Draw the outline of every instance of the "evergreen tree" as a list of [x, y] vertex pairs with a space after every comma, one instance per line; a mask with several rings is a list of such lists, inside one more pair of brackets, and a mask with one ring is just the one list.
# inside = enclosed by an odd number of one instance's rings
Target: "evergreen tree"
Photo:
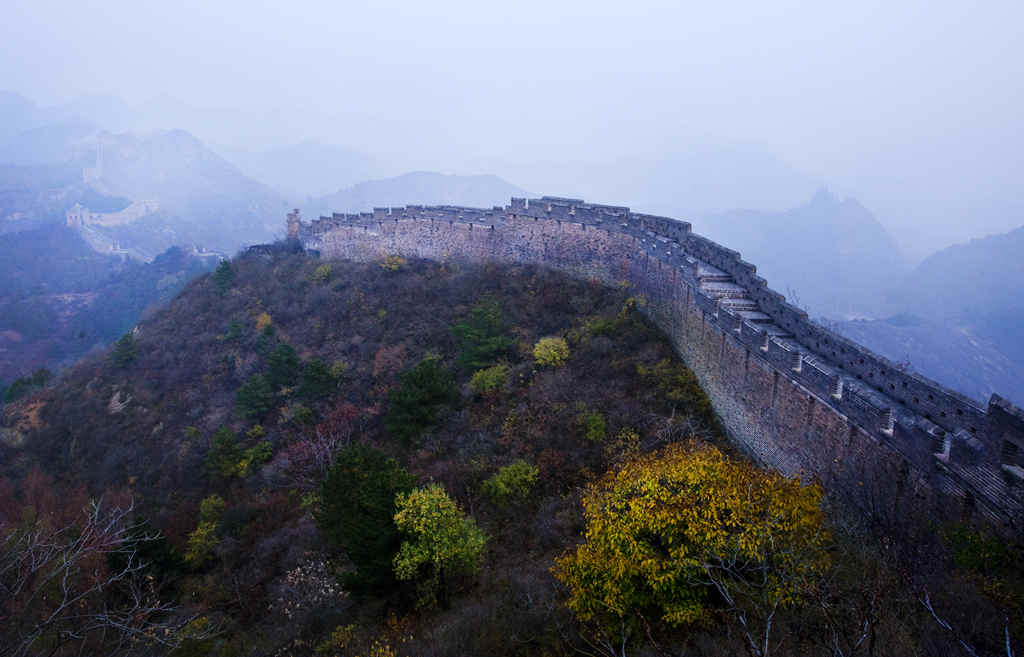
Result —
[[516, 343], [514, 339], [508, 335], [500, 306], [494, 299], [484, 298], [473, 307], [468, 318], [452, 326], [452, 331], [461, 341], [457, 362], [460, 368], [468, 371], [479, 370], [495, 364], [499, 359], [510, 356]]
[[235, 272], [229, 260], [224, 260], [220, 262], [213, 275], [213, 279], [218, 290], [221, 294], [225, 294], [229, 288], [233, 285], [235, 278]]
[[385, 425], [389, 432], [406, 442], [414, 440], [425, 430], [438, 422], [445, 407], [455, 403], [457, 396], [453, 374], [441, 362], [439, 356], [428, 356], [416, 366], [401, 374], [399, 387], [393, 390], [389, 397], [390, 406], [385, 419]]
[[137, 358], [137, 347], [132, 333], [126, 333], [116, 342], [110, 357], [112, 363], [118, 367], [125, 367]]
[[258, 374], [250, 377], [238, 390], [236, 396], [236, 408], [242, 417], [250, 419], [257, 419], [273, 408], [274, 391], [266, 376]]
[[346, 583], [349, 587], [361, 591], [379, 590], [393, 585], [392, 560], [400, 545], [400, 535], [394, 523], [395, 495], [412, 490], [416, 479], [393, 459], [374, 449], [359, 444], [341, 449], [321, 486], [321, 504], [316, 516], [319, 526], [332, 541], [341, 546], [357, 568], [356, 572], [348, 577]]
[[278, 390], [283, 387], [293, 386], [298, 381], [302, 368], [301, 362], [294, 347], [285, 343], [281, 343], [270, 354], [268, 358], [269, 369], [267, 378], [272, 388]]
[[320, 399], [328, 396], [336, 390], [338, 382], [329, 365], [320, 359], [312, 359], [303, 370], [299, 393], [302, 397], [313, 400]]

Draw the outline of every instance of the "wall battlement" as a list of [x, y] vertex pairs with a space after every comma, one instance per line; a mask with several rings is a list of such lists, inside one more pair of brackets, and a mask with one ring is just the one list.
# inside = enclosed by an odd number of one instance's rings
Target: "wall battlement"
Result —
[[513, 198], [507, 207], [471, 208], [445, 205], [374, 208], [372, 212], [337, 214], [307, 223], [289, 215], [289, 235], [325, 256], [367, 260], [387, 255], [539, 264], [610, 283], [626, 281], [648, 298], [647, 314], [669, 335], [680, 354], [701, 380], [732, 438], [762, 462], [787, 474], [814, 476], [880, 515], [900, 514], [905, 505], [930, 500], [949, 514], [948, 496], [960, 499], [962, 514], [980, 514], [1015, 533], [1024, 529], [1024, 411], [994, 395], [986, 407], [888, 360], [818, 324], [772, 288], [739, 253], [692, 232], [689, 222], [635, 212], [626, 207], [594, 204], [578, 199], [545, 196], [538, 199]]

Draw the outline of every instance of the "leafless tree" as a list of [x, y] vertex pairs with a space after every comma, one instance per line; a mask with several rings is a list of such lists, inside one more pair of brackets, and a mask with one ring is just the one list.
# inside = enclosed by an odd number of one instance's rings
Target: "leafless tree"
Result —
[[[922, 597], [918, 598], [922, 605], [929, 613], [936, 623], [943, 629], [948, 632], [961, 647], [968, 656], [973, 657], [981, 657], [981, 653], [978, 652], [974, 646], [967, 642], [963, 635], [958, 631], [951, 624], [940, 617], [934, 608], [927, 591], [924, 591]], [[1004, 634], [1005, 650], [1006, 657], [1014, 657], [1009, 628], [1009, 619], [1006, 619], [1004, 626]]]
[[[0, 657], [29, 657], [60, 654], [149, 655], [172, 649], [191, 635], [195, 619], [159, 597], [153, 577], [146, 572], [146, 565], [138, 557], [138, 544], [159, 538], [132, 521], [134, 506], [105, 508], [101, 500], [88, 503], [80, 523], [54, 528], [39, 520], [28, 527], [0, 523]], [[210, 630], [206, 629], [194, 638], [205, 638]]]

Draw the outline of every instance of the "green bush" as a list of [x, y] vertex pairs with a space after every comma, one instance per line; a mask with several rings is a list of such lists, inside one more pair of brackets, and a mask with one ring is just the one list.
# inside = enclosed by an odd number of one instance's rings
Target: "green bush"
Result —
[[226, 506], [225, 501], [218, 494], [213, 494], [201, 500], [200, 507], [200, 521], [218, 521]]
[[380, 590], [393, 585], [392, 559], [400, 544], [400, 536], [394, 523], [395, 495], [412, 490], [416, 478], [402, 468], [396, 460], [366, 446], [356, 445], [341, 449], [321, 486], [319, 508], [315, 514], [319, 526], [331, 541], [342, 547], [356, 568], [356, 572], [346, 577], [346, 585], [358, 591]]
[[207, 561], [218, 544], [217, 529], [219, 520], [226, 506], [225, 502], [220, 496], [213, 494], [203, 499], [200, 504], [200, 521], [195, 530], [189, 534], [188, 543], [185, 559], [188, 564], [197, 568]]
[[558, 367], [565, 363], [569, 356], [569, 349], [568, 345], [564, 339], [560, 337], [546, 337], [539, 340], [534, 346], [533, 353], [535, 360], [538, 364], [543, 366]]
[[311, 409], [301, 404], [296, 403], [285, 408], [282, 413], [282, 421], [289, 422], [299, 426], [308, 426], [315, 423], [315, 415]]
[[235, 278], [235, 272], [229, 260], [223, 260], [216, 269], [213, 275], [214, 282], [220, 294], [225, 294], [229, 288], [233, 285]]
[[484, 482], [483, 491], [497, 506], [504, 507], [527, 500], [539, 477], [539, 468], [521, 459], [501, 468]]
[[408, 443], [415, 439], [425, 430], [435, 425], [439, 420], [445, 408], [455, 403], [458, 397], [453, 375], [441, 362], [440, 357], [431, 355], [427, 357], [414, 367], [404, 372], [400, 378], [400, 385], [392, 391], [389, 397], [389, 407], [385, 419], [385, 426], [390, 433]]
[[30, 376], [20, 377], [13, 382], [3, 393], [3, 400], [7, 402], [12, 402], [18, 399], [31, 390], [43, 386], [52, 379], [53, 373], [49, 370], [45, 368], [40, 368], [33, 372]]
[[236, 474], [243, 478], [247, 477], [255, 472], [257, 468], [268, 462], [272, 455], [272, 447], [269, 441], [261, 441], [256, 445], [246, 450], [236, 465], [235, 470]]
[[228, 427], [222, 427], [211, 437], [211, 444], [206, 456], [205, 465], [208, 474], [224, 478], [230, 478], [236, 474], [238, 464], [244, 455], [238, 443], [237, 435]]
[[220, 338], [224, 341], [236, 341], [242, 338], [242, 324], [236, 320], [230, 322], [226, 333]]
[[453, 334], [461, 340], [457, 362], [458, 366], [465, 370], [477, 370], [488, 367], [500, 359], [511, 355], [516, 342], [507, 332], [500, 306], [492, 299], [487, 298], [480, 301], [471, 309], [469, 317], [451, 327]]
[[250, 419], [257, 419], [273, 408], [274, 396], [274, 391], [267, 379], [264, 375], [257, 374], [250, 377], [239, 389], [236, 395], [236, 408], [242, 417]]
[[137, 359], [137, 349], [133, 334], [129, 332], [123, 335], [115, 344], [110, 356], [111, 362], [118, 367], [124, 367]]
[[333, 371], [331, 366], [319, 359], [312, 359], [303, 370], [300, 386], [298, 391], [299, 395], [307, 399], [316, 400], [328, 397], [337, 390], [338, 380]]
[[713, 427], [717, 427], [717, 421], [710, 400], [700, 386], [694, 373], [683, 364], [665, 358], [651, 368], [637, 363], [637, 373], [656, 390], [666, 409], [673, 410], [678, 409], [686, 412], [708, 423]]
[[577, 418], [577, 423], [583, 432], [586, 439], [592, 442], [603, 442], [607, 434], [606, 420], [602, 413], [595, 411], [591, 411], [580, 414]]
[[322, 284], [329, 281], [332, 273], [332, 267], [328, 264], [322, 264], [316, 268], [311, 277], [314, 283]]
[[619, 332], [619, 322], [617, 319], [608, 317], [596, 317], [586, 322], [585, 327], [588, 334], [595, 337], [602, 336], [613, 337]]
[[406, 536], [394, 560], [395, 576], [402, 580], [418, 580], [419, 606], [431, 606], [438, 600], [444, 608], [448, 607], [451, 575], [475, 573], [478, 569], [487, 537], [477, 526], [473, 518], [462, 512], [440, 484], [433, 485], [416, 489], [407, 494], [397, 494], [395, 501], [397, 512], [394, 517], [395, 524]]
[[289, 387], [296, 384], [302, 370], [302, 364], [295, 349], [290, 344], [282, 343], [273, 349], [268, 358], [268, 370], [267, 379], [273, 389], [278, 390], [284, 387]]
[[471, 379], [470, 385], [473, 392], [478, 395], [487, 395], [492, 394], [500, 390], [506, 385], [510, 368], [504, 364], [499, 364], [488, 368], [480, 370], [474, 373]]
[[194, 531], [188, 535], [188, 545], [185, 557], [186, 562], [194, 567], [199, 567], [209, 559], [219, 542], [216, 533], [218, 524], [214, 522], [200, 522]]

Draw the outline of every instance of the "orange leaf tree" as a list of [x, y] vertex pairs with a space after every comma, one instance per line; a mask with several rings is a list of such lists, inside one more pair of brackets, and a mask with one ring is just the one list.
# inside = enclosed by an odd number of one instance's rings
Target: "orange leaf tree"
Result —
[[658, 452], [637, 456], [592, 485], [584, 495], [585, 542], [558, 560], [553, 572], [569, 589], [568, 605], [582, 621], [593, 622], [601, 631], [606, 647], [624, 646], [629, 635], [643, 619], [656, 618], [673, 627], [706, 619], [712, 609], [725, 609], [740, 625], [752, 655], [767, 656], [772, 623], [778, 609], [799, 604], [830, 566], [826, 549], [830, 540], [821, 506], [821, 488], [729, 459], [713, 447], [690, 443], [671, 445]]

